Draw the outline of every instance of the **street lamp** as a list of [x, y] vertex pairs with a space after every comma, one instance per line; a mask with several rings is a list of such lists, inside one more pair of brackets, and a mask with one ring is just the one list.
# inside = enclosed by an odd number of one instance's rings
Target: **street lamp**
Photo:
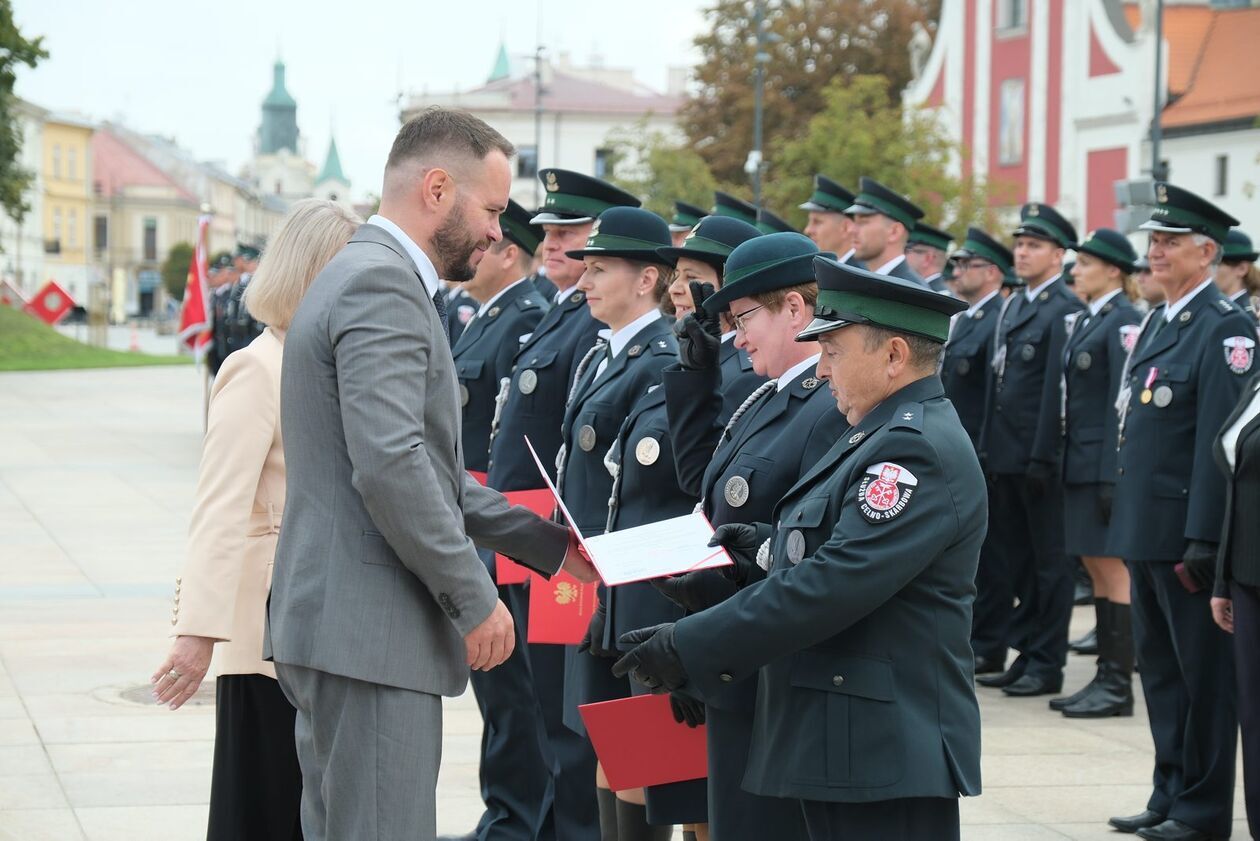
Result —
[[745, 172], [752, 178], [753, 194], [753, 203], [759, 207], [761, 203], [761, 190], [763, 131], [763, 98], [765, 69], [770, 59], [766, 46], [768, 39], [765, 29], [765, 7], [764, 0], [756, 0], [754, 7], [754, 19], [756, 39], [756, 50], [754, 58], [754, 130], [753, 147], [750, 151], [745, 164]]
[[1156, 0], [1154, 33], [1155, 53], [1154, 106], [1151, 127], [1151, 148], [1152, 152], [1151, 175], [1153, 181], [1167, 181], [1169, 173], [1161, 158], [1162, 122], [1162, 74], [1163, 20], [1164, 0]]

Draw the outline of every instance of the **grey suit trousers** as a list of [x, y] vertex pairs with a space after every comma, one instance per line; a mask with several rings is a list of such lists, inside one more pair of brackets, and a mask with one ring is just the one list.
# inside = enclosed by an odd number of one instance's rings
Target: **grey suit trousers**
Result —
[[277, 678], [286, 696], [296, 709], [295, 738], [302, 775], [301, 825], [306, 841], [430, 841], [436, 838], [436, 790], [442, 743], [442, 705], [438, 695], [371, 683], [286, 663], [276, 663]]

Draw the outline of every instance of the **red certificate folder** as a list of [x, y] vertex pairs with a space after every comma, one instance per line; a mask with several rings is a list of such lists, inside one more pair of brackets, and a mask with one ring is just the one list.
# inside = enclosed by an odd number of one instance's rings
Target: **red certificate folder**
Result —
[[[550, 518], [555, 506], [554, 498], [548, 489], [543, 489], [504, 492], [504, 494], [509, 504], [523, 506], [544, 518]], [[502, 585], [523, 584], [528, 580], [531, 573], [528, 568], [518, 564], [502, 554], [496, 554], [495, 565], [497, 584]]]
[[579, 710], [600, 763], [614, 791], [707, 778], [707, 736], [705, 727], [690, 728], [674, 720], [667, 694], [639, 696], [579, 706]]
[[575, 645], [580, 643], [586, 632], [598, 603], [598, 589], [596, 583], [584, 584], [562, 571], [548, 580], [531, 571], [529, 589], [529, 605], [527, 642], [534, 643]]

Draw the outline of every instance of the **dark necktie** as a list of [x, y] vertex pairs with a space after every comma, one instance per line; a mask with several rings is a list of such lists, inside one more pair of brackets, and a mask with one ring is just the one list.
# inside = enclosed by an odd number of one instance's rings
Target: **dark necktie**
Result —
[[433, 299], [434, 304], [448, 342], [450, 338], [450, 332], [445, 294], [444, 290], [440, 290], [434, 294]]

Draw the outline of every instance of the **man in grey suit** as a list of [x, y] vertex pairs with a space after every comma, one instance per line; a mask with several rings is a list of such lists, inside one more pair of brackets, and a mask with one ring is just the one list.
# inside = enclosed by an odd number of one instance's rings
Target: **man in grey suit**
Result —
[[445, 327], [443, 279], [466, 281], [487, 248], [502, 237], [498, 219], [508, 202], [513, 146], [483, 122], [463, 112], [431, 108], [401, 128], [387, 162], [380, 209], [315, 279], [288, 330], [282, 378], [282, 419], [289, 491], [285, 519], [275, 560], [266, 647], [284, 692], [297, 709], [296, 742], [303, 778], [302, 826], [306, 839], [434, 839], [436, 783], [441, 751], [441, 696], [462, 694], [471, 669], [490, 670], [512, 655], [515, 628], [473, 544], [507, 554], [547, 576], [562, 568], [587, 581], [595, 576], [566, 529], [506, 503], [501, 495], [478, 484], [463, 471], [459, 390]]

